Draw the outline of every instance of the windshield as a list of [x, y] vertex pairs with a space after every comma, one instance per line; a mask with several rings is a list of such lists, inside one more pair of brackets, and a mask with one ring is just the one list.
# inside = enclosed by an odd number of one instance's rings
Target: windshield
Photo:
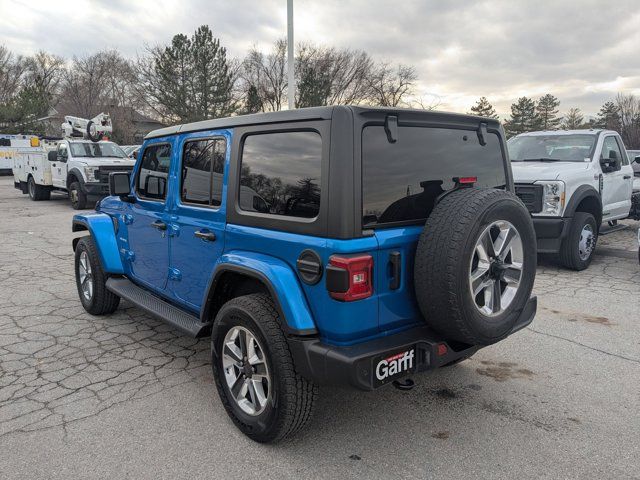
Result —
[[126, 158], [126, 155], [120, 147], [112, 143], [90, 143], [70, 143], [71, 154], [75, 157], [105, 157]]
[[575, 135], [531, 135], [520, 136], [512, 138], [508, 141], [508, 148], [511, 161], [515, 162], [522, 161], [552, 161], [575, 162], [583, 162], [591, 157], [596, 139], [596, 134], [577, 134]]

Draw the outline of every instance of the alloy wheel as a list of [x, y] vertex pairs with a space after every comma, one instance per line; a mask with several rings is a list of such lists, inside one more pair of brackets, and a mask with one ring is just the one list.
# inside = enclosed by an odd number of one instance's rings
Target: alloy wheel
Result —
[[86, 301], [91, 301], [93, 294], [94, 289], [92, 271], [88, 255], [86, 251], [82, 251], [79, 260], [78, 268], [79, 278], [81, 289], [84, 297]]

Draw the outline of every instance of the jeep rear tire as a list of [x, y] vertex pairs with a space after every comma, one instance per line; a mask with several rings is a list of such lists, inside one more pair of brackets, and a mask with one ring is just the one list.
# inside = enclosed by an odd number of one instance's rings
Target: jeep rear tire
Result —
[[504, 190], [466, 188], [447, 194], [434, 208], [426, 223], [418, 243], [415, 260], [414, 281], [418, 304], [428, 325], [448, 339], [474, 345], [488, 345], [503, 339], [511, 332], [531, 294], [536, 271], [536, 238], [530, 215], [520, 200], [512, 193]]
[[104, 271], [101, 265], [99, 255], [93, 239], [89, 236], [85, 236], [78, 241], [75, 252], [75, 272], [77, 289], [82, 304], [86, 311], [93, 315], [101, 315], [113, 313], [117, 308], [121, 298], [106, 289], [106, 282], [109, 276]]
[[573, 270], [580, 271], [588, 268], [593, 258], [598, 238], [598, 230], [595, 218], [592, 214], [585, 212], [576, 212], [572, 218], [567, 237], [563, 239], [559, 255], [559, 261], [565, 267]]
[[50, 188], [36, 184], [33, 176], [29, 176], [27, 183], [27, 192], [31, 200], [35, 201], [48, 200], [50, 199]]
[[280, 326], [278, 313], [271, 298], [264, 294], [251, 294], [232, 299], [222, 307], [216, 317], [212, 331], [212, 365], [215, 381], [221, 401], [233, 422], [242, 432], [255, 441], [265, 443], [274, 442], [290, 437], [300, 430], [310, 421], [317, 393], [317, 386], [297, 373], [285, 336]]
[[86, 209], [87, 200], [87, 196], [82, 190], [79, 182], [75, 181], [70, 184], [69, 189], [69, 196], [72, 206], [76, 210]]

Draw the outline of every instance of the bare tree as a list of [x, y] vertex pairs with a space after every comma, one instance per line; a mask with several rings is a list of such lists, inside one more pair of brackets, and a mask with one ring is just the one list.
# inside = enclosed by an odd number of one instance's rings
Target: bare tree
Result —
[[26, 88], [30, 88], [40, 96], [50, 107], [53, 102], [55, 96], [59, 93], [59, 89], [65, 70], [65, 62], [63, 58], [55, 55], [50, 54], [44, 51], [41, 51], [30, 57], [25, 60], [25, 73], [24, 84]]
[[23, 58], [19, 56], [15, 56], [5, 47], [0, 44], [0, 106], [6, 106], [13, 100], [18, 93], [21, 85], [25, 68], [25, 63]]
[[286, 52], [287, 47], [286, 40], [280, 39], [275, 43], [271, 52], [267, 54], [261, 53], [255, 46], [250, 50], [242, 64], [240, 76], [247, 92], [252, 86], [256, 89], [261, 102], [263, 111], [280, 111], [286, 99], [287, 77]]
[[371, 97], [370, 100], [373, 104], [381, 106], [396, 107], [408, 104], [408, 97], [412, 96], [417, 76], [413, 67], [404, 65], [399, 65], [395, 67], [387, 63], [382, 63], [377, 67], [370, 80]]
[[620, 119], [620, 133], [627, 148], [633, 149], [640, 148], [640, 99], [631, 94], [626, 95], [619, 92], [616, 98], [616, 104]]

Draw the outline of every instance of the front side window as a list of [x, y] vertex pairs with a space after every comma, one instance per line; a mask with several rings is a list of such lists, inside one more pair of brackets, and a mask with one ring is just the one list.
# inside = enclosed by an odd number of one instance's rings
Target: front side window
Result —
[[171, 146], [167, 144], [160, 144], [158, 145], [150, 145], [144, 151], [136, 185], [136, 190], [140, 196], [150, 199], [165, 200], [166, 194], [171, 156]]
[[504, 188], [506, 184], [505, 168], [499, 137], [494, 134], [485, 135], [486, 145], [481, 145], [475, 131], [452, 129], [402, 126], [398, 128], [398, 140], [394, 143], [389, 142], [383, 126], [368, 126], [363, 129], [362, 138], [363, 200], [363, 227], [402, 222], [417, 222], [426, 219], [434, 207], [437, 197], [455, 186], [454, 177], [478, 177], [475, 186], [482, 188], [487, 187]]
[[601, 155], [601, 159], [616, 160], [624, 164], [623, 160], [623, 156], [616, 140], [615, 136], [607, 136], [604, 140]]
[[181, 179], [181, 198], [182, 202], [210, 206], [217, 206], [221, 205], [226, 142], [224, 138], [190, 141], [185, 143], [182, 166]]
[[318, 216], [321, 196], [320, 177], [321, 173], [322, 141], [320, 134], [313, 131], [291, 131], [250, 135], [244, 141], [241, 166], [239, 202], [241, 210], [270, 214], [306, 218], [313, 218]]

